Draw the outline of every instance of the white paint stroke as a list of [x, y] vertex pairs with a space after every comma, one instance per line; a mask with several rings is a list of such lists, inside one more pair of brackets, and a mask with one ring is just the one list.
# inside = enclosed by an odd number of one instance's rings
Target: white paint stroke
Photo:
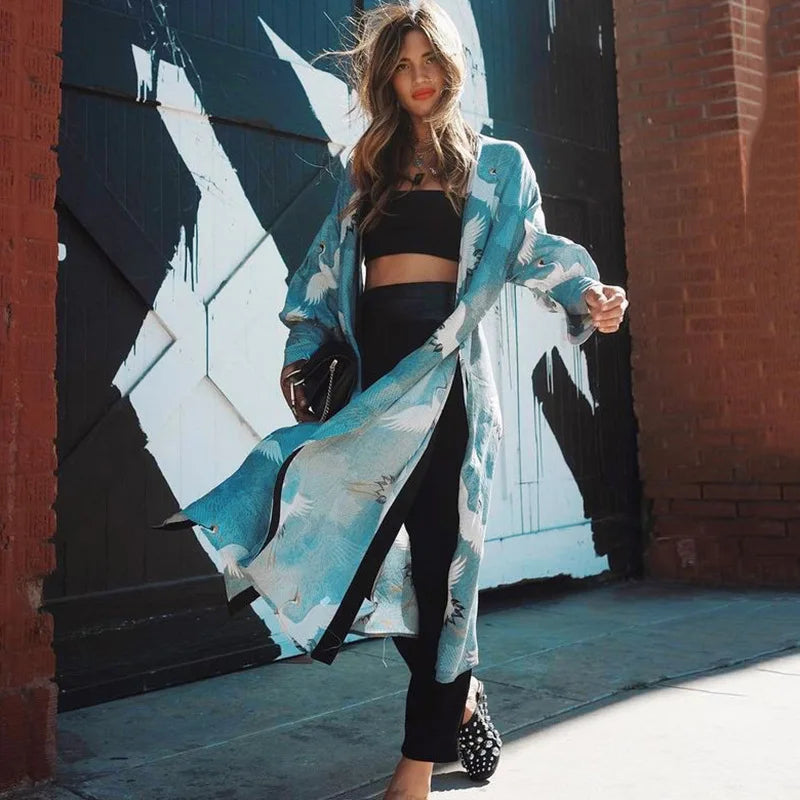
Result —
[[481, 41], [471, 4], [468, 0], [439, 0], [439, 4], [451, 18], [457, 27], [464, 46], [464, 54], [466, 65], [466, 79], [461, 98], [461, 111], [477, 131], [485, 131], [490, 134], [493, 130], [494, 122], [490, 115], [485, 62]]
[[[278, 315], [285, 292], [286, 265], [251, 207], [234, 168], [217, 139], [205, 110], [181, 67], [161, 60], [156, 68], [157, 82], [146, 99], [157, 100], [159, 117], [200, 191], [194, 238], [188, 243], [183, 226], [166, 277], [129, 353], [113, 382], [130, 401], [148, 441], [147, 446], [181, 506], [196, 498], [229, 475], [253, 445], [275, 427], [291, 423], [291, 414], [283, 402], [277, 382], [283, 355], [274, 344], [286, 336]], [[262, 343], [259, 348], [248, 348], [245, 358], [227, 334], [241, 331], [242, 320], [254, 321], [257, 331], [248, 338]], [[132, 47], [139, 86], [147, 85], [152, 72], [149, 52]], [[219, 571], [225, 566], [200, 529], [194, 528], [197, 539]], [[279, 628], [273, 614], [264, 603], [253, 606], [273, 631]], [[218, 377], [209, 353], [220, 356]], [[280, 644], [291, 653], [294, 647], [288, 640]]]
[[345, 113], [350, 101], [348, 85], [335, 75], [312, 66], [285, 42], [261, 17], [257, 18], [270, 41], [278, 57], [291, 65], [307, 97], [313, 112], [329, 140], [328, 147], [331, 155], [339, 155], [343, 166], [353, 146], [365, 129], [365, 120], [360, 110], [355, 112], [355, 117]]

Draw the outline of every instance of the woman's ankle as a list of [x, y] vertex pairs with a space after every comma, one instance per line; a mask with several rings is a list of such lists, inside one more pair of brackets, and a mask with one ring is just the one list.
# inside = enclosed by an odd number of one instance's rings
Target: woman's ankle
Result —
[[466, 724], [469, 720], [477, 707], [477, 692], [479, 685], [478, 679], [472, 676], [465, 706], [465, 710], [462, 719], [462, 724]]
[[427, 797], [431, 789], [431, 781], [434, 762], [415, 760], [402, 755], [397, 765], [384, 797]]
[[405, 765], [407, 768], [417, 770], [421, 772], [432, 771], [435, 762], [412, 758], [401, 753], [400, 763]]

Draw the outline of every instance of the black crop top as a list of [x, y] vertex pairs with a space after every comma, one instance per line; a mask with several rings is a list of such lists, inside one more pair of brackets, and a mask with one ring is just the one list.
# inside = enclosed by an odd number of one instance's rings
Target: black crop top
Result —
[[461, 215], [456, 213], [443, 190], [416, 190], [410, 191], [393, 189], [386, 210], [391, 216], [382, 215], [375, 226], [363, 234], [363, 252], [365, 261], [384, 255], [403, 253], [424, 253], [459, 261], [461, 230]]

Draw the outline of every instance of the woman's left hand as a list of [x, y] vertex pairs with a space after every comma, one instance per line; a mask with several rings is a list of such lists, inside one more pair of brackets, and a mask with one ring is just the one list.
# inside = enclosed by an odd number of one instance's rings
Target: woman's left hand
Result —
[[625, 311], [629, 304], [625, 291], [622, 287], [602, 284], [598, 284], [583, 291], [583, 296], [586, 301], [593, 323], [598, 331], [605, 333], [616, 332], [622, 323]]

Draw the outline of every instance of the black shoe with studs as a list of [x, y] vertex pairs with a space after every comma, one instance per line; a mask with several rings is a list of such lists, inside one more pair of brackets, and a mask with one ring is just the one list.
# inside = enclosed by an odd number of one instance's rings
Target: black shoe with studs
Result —
[[458, 736], [458, 752], [460, 760], [470, 779], [477, 781], [485, 780], [493, 775], [499, 762], [502, 741], [498, 730], [491, 720], [488, 710], [487, 698], [482, 681], [478, 681], [477, 706], [467, 723], [460, 725]]

